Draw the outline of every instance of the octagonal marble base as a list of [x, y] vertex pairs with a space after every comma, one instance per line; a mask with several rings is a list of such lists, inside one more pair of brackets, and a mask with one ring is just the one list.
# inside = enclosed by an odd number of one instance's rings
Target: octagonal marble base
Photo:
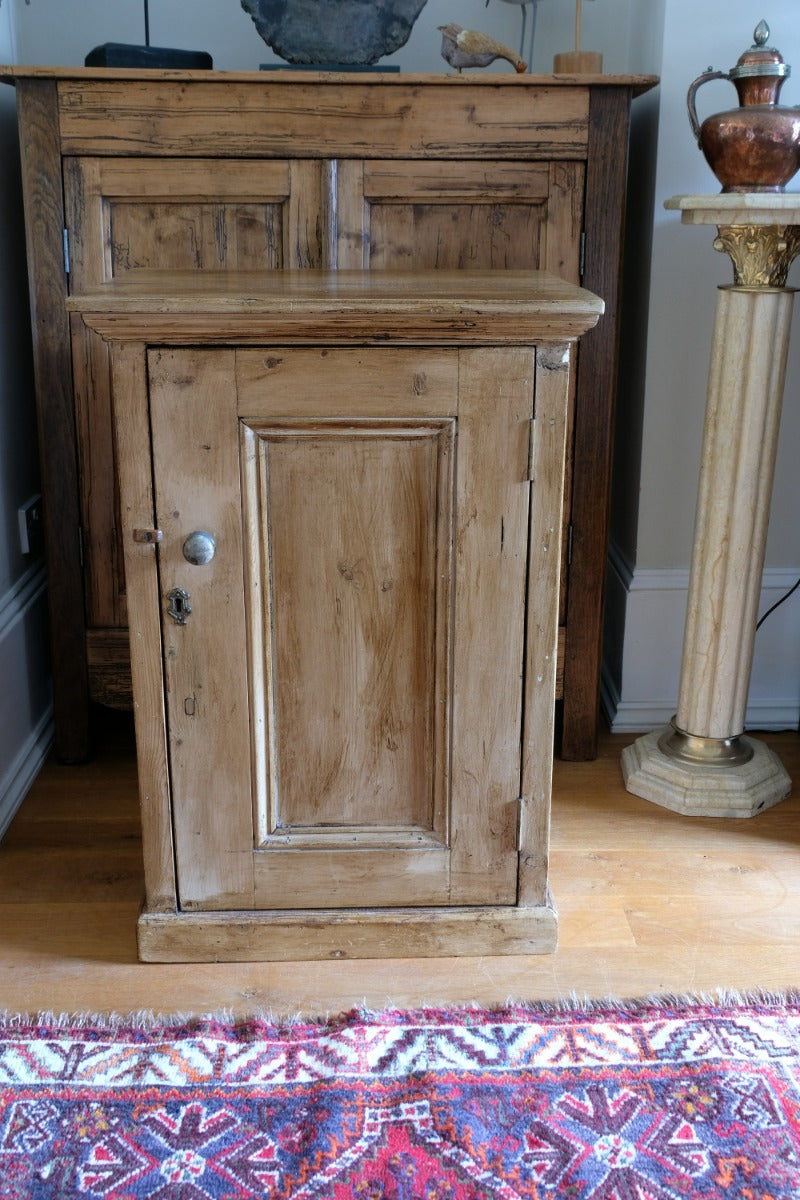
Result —
[[778, 756], [760, 741], [742, 736], [741, 740], [754, 749], [753, 757], [747, 764], [732, 766], [708, 766], [685, 763], [664, 753], [657, 744], [665, 731], [658, 730], [645, 735], [622, 751], [622, 770], [627, 791], [684, 815], [724, 817], [750, 817], [775, 805], [791, 792], [791, 781]]

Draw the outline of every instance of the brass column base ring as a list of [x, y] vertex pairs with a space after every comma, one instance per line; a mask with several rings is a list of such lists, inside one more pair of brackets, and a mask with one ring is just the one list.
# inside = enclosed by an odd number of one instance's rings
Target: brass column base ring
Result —
[[753, 747], [737, 735], [729, 738], [715, 738], [692, 735], [680, 729], [673, 720], [668, 730], [664, 732], [658, 741], [658, 747], [661, 752], [674, 759], [694, 766], [725, 767], [741, 766], [750, 761], [754, 753]]

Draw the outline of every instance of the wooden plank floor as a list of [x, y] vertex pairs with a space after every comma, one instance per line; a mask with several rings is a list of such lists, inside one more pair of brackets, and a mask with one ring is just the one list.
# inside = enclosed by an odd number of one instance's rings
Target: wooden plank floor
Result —
[[591, 763], [556, 763], [552, 850], [552, 887], [560, 915], [560, 946], [554, 956], [265, 964], [143, 965], [136, 960], [135, 924], [142, 893], [134, 754], [127, 720], [117, 717], [105, 724], [95, 759], [82, 767], [46, 765], [0, 846], [0, 1011], [207, 1013], [332, 1014], [362, 1003], [373, 1007], [613, 996], [627, 999], [654, 993], [787, 988], [800, 986], [800, 739], [796, 733], [763, 736], [778, 751], [797, 785], [789, 800], [752, 820], [717, 820], [681, 817], [625, 793], [618, 760], [626, 738], [603, 735], [598, 759]]

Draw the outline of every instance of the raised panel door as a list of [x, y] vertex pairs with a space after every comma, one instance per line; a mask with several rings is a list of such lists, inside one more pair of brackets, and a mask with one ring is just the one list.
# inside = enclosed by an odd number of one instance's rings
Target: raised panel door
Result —
[[[156, 518], [163, 535], [158, 554], [170, 776], [179, 899], [182, 910], [355, 908], [516, 904], [529, 487], [527, 461], [534, 378], [533, 352], [526, 350], [276, 349], [271, 351], [167, 349], [148, 354]], [[217, 545], [212, 561], [202, 566], [187, 563], [181, 547], [194, 529], [207, 530]], [[166, 609], [175, 588], [182, 588], [191, 611], [179, 622]]]

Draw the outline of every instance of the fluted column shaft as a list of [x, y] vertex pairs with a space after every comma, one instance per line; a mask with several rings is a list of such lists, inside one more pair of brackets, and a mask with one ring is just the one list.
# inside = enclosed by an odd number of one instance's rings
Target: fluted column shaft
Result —
[[758, 611], [792, 314], [793, 293], [785, 289], [749, 289], [735, 287], [719, 289], [710, 366], [693, 550], [676, 725], [694, 737], [730, 739], [743, 733]]

